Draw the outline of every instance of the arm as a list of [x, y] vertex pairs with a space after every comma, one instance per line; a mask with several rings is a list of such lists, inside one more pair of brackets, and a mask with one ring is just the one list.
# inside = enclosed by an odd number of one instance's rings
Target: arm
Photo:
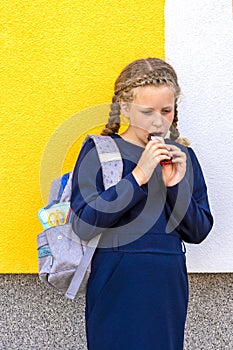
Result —
[[127, 174], [115, 185], [105, 190], [103, 184], [101, 168], [97, 152], [93, 141], [89, 140], [83, 147], [78, 158], [74, 171], [73, 177], [71, 203], [71, 207], [74, 213], [73, 228], [80, 238], [85, 240], [89, 240], [96, 235], [103, 232], [107, 228], [112, 227], [117, 224], [120, 218], [137, 203], [147, 196], [146, 192], [140, 187], [131, 173]]
[[188, 161], [187, 171], [187, 175], [177, 184], [173, 186], [167, 187], [167, 201], [166, 210], [169, 216], [168, 231], [177, 230], [183, 240], [189, 243], [199, 243], [204, 240], [210, 231], [213, 225], [213, 217], [212, 217], [209, 205], [206, 185], [200, 165], [192, 149], [188, 147], [187, 163]]

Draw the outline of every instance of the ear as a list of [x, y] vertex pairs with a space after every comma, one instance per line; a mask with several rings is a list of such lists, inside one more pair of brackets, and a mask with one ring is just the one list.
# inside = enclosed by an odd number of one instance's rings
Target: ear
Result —
[[122, 115], [123, 114], [125, 117], [130, 118], [130, 104], [129, 102], [125, 102], [121, 101], [120, 103]]

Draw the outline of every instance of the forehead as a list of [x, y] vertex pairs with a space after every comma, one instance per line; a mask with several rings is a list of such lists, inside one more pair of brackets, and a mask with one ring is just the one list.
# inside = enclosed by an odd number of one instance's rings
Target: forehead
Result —
[[152, 106], [157, 103], [164, 104], [173, 104], [175, 100], [175, 92], [173, 88], [169, 86], [165, 85], [160, 86], [150, 85], [148, 86], [141, 86], [134, 89], [133, 100], [134, 103], [143, 105]]

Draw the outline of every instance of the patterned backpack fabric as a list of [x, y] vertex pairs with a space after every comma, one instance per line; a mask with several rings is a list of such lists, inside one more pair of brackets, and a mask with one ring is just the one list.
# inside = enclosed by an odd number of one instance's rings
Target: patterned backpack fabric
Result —
[[[38, 235], [37, 240], [39, 267], [39, 277], [41, 281], [52, 287], [65, 293], [65, 296], [70, 299], [74, 299], [78, 292], [85, 292], [87, 283], [91, 270], [91, 261], [100, 238], [101, 234], [97, 235], [89, 241], [82, 240], [74, 232], [72, 228], [72, 212], [70, 206], [72, 179], [72, 171], [53, 181], [50, 192], [49, 203], [46, 207], [39, 210], [38, 215], [44, 229], [44, 231]], [[123, 166], [120, 152], [115, 142], [111, 137], [107, 136], [88, 135], [86, 139], [93, 139], [100, 161], [102, 169], [103, 179], [105, 189], [119, 182], [122, 176]]]

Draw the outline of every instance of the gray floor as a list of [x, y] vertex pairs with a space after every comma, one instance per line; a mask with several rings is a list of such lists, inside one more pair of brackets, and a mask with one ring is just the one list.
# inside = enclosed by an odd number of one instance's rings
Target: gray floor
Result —
[[[79, 297], [73, 302], [64, 298], [61, 294], [41, 284], [36, 275], [0, 275], [1, 301], [0, 336], [0, 349], [13, 350], [46, 349], [86, 350], [86, 346], [84, 322], [84, 297]], [[190, 298], [185, 341], [185, 350], [233, 350], [233, 274], [189, 274], [190, 286]]]

